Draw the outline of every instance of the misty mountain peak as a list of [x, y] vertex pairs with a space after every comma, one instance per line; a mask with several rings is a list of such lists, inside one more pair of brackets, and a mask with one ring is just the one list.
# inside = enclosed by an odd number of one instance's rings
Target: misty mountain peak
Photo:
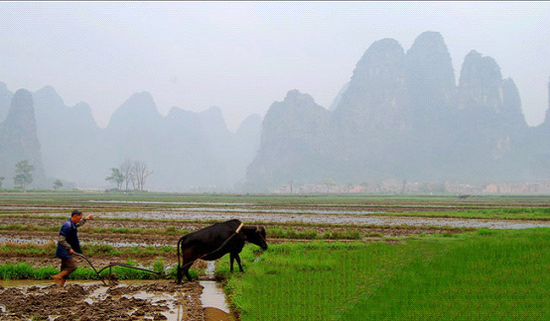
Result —
[[241, 123], [238, 130], [239, 131], [245, 128], [249, 128], [253, 127], [256, 128], [261, 128], [262, 117], [260, 115], [256, 114], [252, 114], [245, 118]]
[[356, 86], [360, 84], [368, 84], [374, 81], [381, 81], [385, 76], [394, 75], [393, 71], [397, 68], [401, 68], [404, 51], [401, 45], [396, 40], [389, 38], [375, 41], [367, 50], [356, 66], [351, 80], [350, 87]]
[[287, 94], [284, 100], [285, 105], [286, 104], [291, 104], [297, 106], [306, 106], [312, 104], [314, 104], [314, 100], [309, 94], [305, 94], [299, 93], [301, 92], [296, 89], [287, 92]]
[[211, 107], [199, 113], [202, 115], [206, 117], [212, 117], [216, 118], [222, 116], [222, 112], [220, 107], [218, 106], [211, 106]]
[[[493, 85], [495, 80], [502, 78], [500, 68], [494, 59], [488, 56], [484, 56], [480, 53], [472, 49], [465, 58], [463, 63], [460, 77], [460, 81], [469, 81], [471, 85], [479, 85], [483, 86], [488, 85]], [[474, 83], [471, 81], [477, 81]]]
[[223, 118], [222, 112], [220, 107], [216, 106], [213, 106], [199, 113], [199, 117], [204, 121], [209, 122], [221, 123], [225, 124], [225, 120]]
[[454, 109], [455, 91], [456, 91], [455, 78], [451, 58], [446, 45], [440, 33], [429, 31], [418, 36], [406, 55], [406, 86], [409, 91], [412, 102], [412, 106], [409, 111], [413, 122], [416, 128], [422, 130], [431, 128], [436, 122], [445, 117], [449, 117], [449, 113]]
[[35, 118], [33, 96], [27, 89], [19, 89], [14, 95], [11, 102], [11, 106], [6, 119], [3, 125], [0, 129], [0, 162], [1, 160], [0, 176], [11, 177], [14, 166], [20, 161], [27, 160], [34, 166], [34, 177], [37, 184], [44, 184], [44, 172], [43, 168], [39, 142], [37, 136], [36, 122]]
[[409, 76], [419, 75], [418, 78], [426, 78], [423, 80], [433, 82], [432, 86], [440, 82], [439, 86], [450, 87], [455, 86], [454, 74], [451, 57], [443, 38], [440, 33], [429, 31], [423, 33], [415, 39], [413, 44], [406, 54], [407, 68], [409, 71]]
[[120, 128], [133, 128], [155, 126], [163, 117], [158, 111], [152, 96], [147, 92], [135, 93], [118, 108], [113, 114], [107, 128], [119, 127]]
[[134, 109], [134, 111], [149, 112], [153, 110], [156, 111], [156, 106], [154, 102], [153, 98], [150, 93], [144, 91], [139, 93], [135, 93], [120, 107], [129, 107]]
[[94, 130], [98, 128], [98, 127], [93, 117], [92, 110], [90, 106], [85, 102], [80, 102], [74, 106], [69, 110], [71, 113], [74, 119], [80, 122], [80, 126], [86, 126]]
[[408, 105], [409, 97], [405, 85], [404, 51], [401, 45], [394, 39], [387, 38], [375, 42], [370, 46], [357, 64], [350, 81], [349, 86], [343, 94], [341, 99], [333, 114], [333, 119], [337, 127], [342, 129], [341, 134], [350, 138], [355, 138], [371, 134], [380, 130], [387, 131], [402, 131], [405, 127], [403, 116], [404, 109]]
[[11, 105], [9, 116], [18, 117], [30, 117], [34, 118], [34, 104], [32, 94], [28, 90], [24, 89], [19, 89], [14, 95]]
[[[45, 86], [33, 94], [34, 99], [37, 103], [37, 108], [43, 108], [45, 113], [52, 110], [52, 109], [59, 110], [66, 106], [63, 100], [52, 86]], [[37, 110], [37, 112], [41, 112], [41, 110]]]
[[462, 65], [458, 89], [459, 109], [472, 108], [484, 108], [495, 111], [499, 111], [500, 107], [503, 102], [502, 78], [500, 68], [494, 59], [487, 56], [483, 56], [473, 49], [466, 57]]
[[8, 112], [13, 95], [7, 88], [7, 87], [4, 82], [0, 82], [0, 123], [4, 120]]
[[58, 94], [55, 89], [51, 86], [49, 85], [44, 86], [44, 87], [37, 91], [37, 93], [44, 94], [54, 95], [58, 95]]
[[309, 94], [305, 94], [301, 93], [297, 90], [290, 90], [282, 102], [276, 102], [271, 105], [264, 119], [262, 126], [262, 141], [266, 142], [271, 141], [278, 141], [293, 137], [292, 139], [300, 139], [308, 135], [316, 136], [315, 140], [321, 140], [323, 135], [316, 135], [323, 132], [329, 121], [330, 112], [321, 106], [317, 105]]
[[430, 31], [426, 31], [419, 35], [415, 40], [413, 44], [409, 50], [422, 50], [426, 52], [426, 54], [434, 53], [435, 54], [448, 54], [448, 50], [442, 35], [438, 32]]
[[223, 134], [229, 134], [229, 130], [228, 130], [224, 119], [222, 113], [221, 108], [217, 106], [212, 106], [206, 110], [199, 113], [198, 115], [202, 125], [205, 130], [209, 133], [216, 133], [216, 135]]

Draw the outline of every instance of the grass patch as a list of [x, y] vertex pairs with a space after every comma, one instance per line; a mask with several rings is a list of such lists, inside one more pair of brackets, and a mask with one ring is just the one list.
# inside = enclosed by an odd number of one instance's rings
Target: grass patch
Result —
[[[123, 280], [141, 280], [156, 279], [166, 277], [175, 279], [177, 267], [167, 268], [166, 264], [158, 257], [152, 267], [138, 265], [137, 263], [130, 259], [123, 263], [136, 267], [139, 267], [154, 271], [161, 272], [160, 276], [152, 273], [124, 267], [116, 266], [108, 268], [101, 272], [101, 276], [108, 278], [111, 273], [115, 273], [118, 279]], [[34, 267], [30, 264], [25, 262], [14, 263], [16, 264], [8, 263], [0, 266], [0, 280], [21, 280], [26, 279], [41, 280], [50, 279], [52, 275], [56, 274], [60, 272], [59, 267], [48, 266], [44, 267]], [[96, 272], [89, 266], [87, 262], [79, 261], [79, 267], [70, 275], [70, 279], [77, 280], [91, 280], [98, 279]], [[191, 276], [196, 277], [199, 272], [190, 270]], [[96, 270], [103, 268], [102, 266], [95, 266]]]
[[269, 250], [258, 256], [253, 247], [246, 247], [243, 256], [246, 273], [229, 275], [226, 257], [219, 266], [219, 273], [228, 278], [226, 289], [230, 294], [233, 306], [241, 313], [241, 320], [476, 320], [540, 320], [550, 318], [550, 273], [550, 228], [524, 230], [483, 230], [473, 233], [443, 237], [428, 236], [391, 245], [384, 242], [370, 243], [335, 243], [313, 242], [305, 244], [288, 243], [270, 246]]
[[33, 279], [37, 280], [41, 280], [49, 278], [53, 275], [59, 272], [59, 271], [52, 267], [47, 267], [35, 268], [29, 264], [24, 262], [13, 264], [9, 263], [4, 265], [0, 265], [0, 279], [7, 280]]

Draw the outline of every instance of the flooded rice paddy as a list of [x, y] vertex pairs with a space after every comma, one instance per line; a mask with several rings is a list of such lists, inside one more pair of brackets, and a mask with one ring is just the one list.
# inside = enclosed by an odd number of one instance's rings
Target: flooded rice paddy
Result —
[[[501, 220], [476, 219], [381, 216], [376, 216], [370, 212], [350, 211], [317, 211], [325, 214], [300, 213], [299, 210], [269, 213], [265, 211], [244, 211], [240, 209], [224, 210], [203, 208], [199, 211], [194, 209], [161, 209], [131, 212], [127, 211], [117, 212], [103, 212], [94, 214], [102, 221], [97, 220], [91, 223], [95, 226], [122, 228], [157, 228], [177, 225], [176, 228], [192, 231], [202, 228], [205, 224], [187, 224], [178, 222], [223, 221], [233, 219], [238, 219], [244, 222], [262, 222], [290, 226], [294, 224], [306, 226], [311, 224], [333, 226], [393, 226], [398, 227], [407, 226], [417, 230], [438, 228], [460, 228], [519, 229], [542, 227], [550, 227], [549, 221]], [[84, 243], [106, 243], [114, 247], [151, 246], [175, 245], [180, 235], [167, 235], [161, 239], [156, 235], [109, 235], [94, 235], [85, 239]], [[0, 242], [31, 243], [43, 244], [54, 241], [56, 237], [55, 233], [34, 232], [18, 233], [0, 230]], [[59, 224], [51, 217], [58, 217], [66, 215], [65, 213], [39, 213], [33, 213], [33, 220], [23, 216], [19, 217], [0, 218], [0, 224]], [[388, 229], [378, 232], [384, 236], [406, 236], [395, 234], [395, 230]]]
[[[499, 220], [477, 219], [433, 218], [384, 216], [376, 216], [377, 212], [365, 211], [329, 210], [292, 210], [286, 209], [268, 210], [233, 208], [229, 209], [211, 208], [182, 208], [180, 209], [162, 209], [138, 212], [108, 212], [98, 213], [96, 217], [116, 219], [139, 219], [197, 221], [223, 220], [238, 219], [244, 221], [256, 221], [276, 223], [299, 223], [373, 225], [381, 225], [396, 226], [400, 225], [423, 226], [437, 226], [504, 229], [521, 229], [539, 227], [550, 227], [550, 222], [537, 221]], [[34, 213], [38, 216], [52, 216], [52, 213]]]
[[[383, 236], [402, 237], [427, 233], [447, 233], [446, 228], [458, 228], [521, 229], [539, 227], [550, 227], [550, 221], [443, 218], [400, 216], [402, 212], [443, 211], [456, 210], [457, 203], [396, 206], [341, 206], [332, 204], [311, 206], [303, 205], [264, 206], [260, 204], [243, 202], [189, 202], [93, 200], [69, 206], [47, 205], [0, 204], [0, 226], [16, 225], [31, 227], [27, 229], [0, 229], [0, 243], [43, 244], [56, 241], [59, 225], [66, 219], [73, 208], [79, 208], [86, 213], [94, 213], [97, 219], [86, 224], [95, 228], [114, 229], [175, 229], [174, 233], [157, 234], [147, 232], [139, 233], [89, 232], [83, 227], [79, 234], [82, 243], [107, 244], [115, 248], [138, 246], [174, 246], [181, 235], [178, 230], [195, 231], [216, 221], [239, 219], [247, 224], [265, 223], [273, 227], [304, 229], [314, 229], [319, 233], [337, 229], [358, 228], [362, 233], [375, 232]], [[76, 320], [109, 320], [113, 319], [134, 320], [219, 320], [224, 321], [233, 319], [222, 290], [213, 279], [213, 265], [209, 263], [205, 273], [198, 282], [186, 282], [179, 286], [172, 280], [125, 282], [106, 287], [97, 282], [69, 281], [65, 288], [57, 288], [49, 282], [0, 281], [0, 320]], [[23, 261], [38, 265], [57, 266], [60, 262], [51, 256], [33, 258], [12, 256], [0, 258], [1, 263]], [[124, 262], [126, 258], [96, 257], [92, 259], [95, 265], [103, 266], [110, 261]], [[177, 261], [174, 254], [162, 258], [170, 264]], [[76, 300], [74, 306], [63, 304], [70, 299]], [[268, 243], [276, 241], [270, 238], [268, 226]], [[36, 229], [31, 226], [38, 226], [43, 229]]]

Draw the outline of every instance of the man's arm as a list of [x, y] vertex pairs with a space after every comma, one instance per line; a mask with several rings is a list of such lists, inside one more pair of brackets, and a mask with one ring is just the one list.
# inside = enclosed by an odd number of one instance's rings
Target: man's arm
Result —
[[82, 217], [79, 223], [76, 224], [76, 227], [79, 227], [85, 224], [87, 220], [89, 220], [93, 218], [95, 216], [92, 214], [89, 215], [85, 217]]
[[72, 250], [71, 249], [71, 247], [67, 241], [65, 235], [59, 234], [58, 241], [59, 245], [68, 251]]
[[79, 223], [75, 224], [77, 228], [85, 224], [86, 222], [86, 218], [83, 217], [80, 221]]

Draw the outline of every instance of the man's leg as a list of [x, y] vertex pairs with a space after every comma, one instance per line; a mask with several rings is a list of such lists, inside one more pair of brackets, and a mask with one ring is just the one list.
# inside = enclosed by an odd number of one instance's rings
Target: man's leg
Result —
[[60, 273], [55, 275], [51, 277], [52, 281], [56, 283], [58, 286], [63, 287], [66, 281], [66, 277], [70, 274], [69, 273], [68, 271], [61, 271]]
[[68, 259], [62, 259], [61, 266], [61, 271], [60, 273], [53, 276], [52, 277], [52, 281], [59, 285], [61, 287], [63, 287], [70, 274], [77, 268], [76, 261], [72, 258]]

